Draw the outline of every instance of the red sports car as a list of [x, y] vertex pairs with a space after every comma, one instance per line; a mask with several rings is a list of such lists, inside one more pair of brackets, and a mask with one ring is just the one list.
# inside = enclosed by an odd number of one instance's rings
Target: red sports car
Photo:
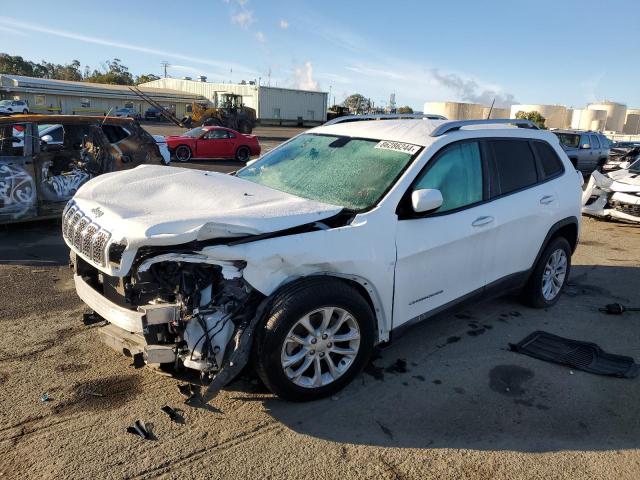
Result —
[[188, 131], [181, 136], [167, 136], [166, 141], [168, 148], [178, 161], [186, 162], [191, 159], [234, 158], [243, 162], [249, 161], [250, 157], [259, 155], [261, 150], [257, 137], [253, 135], [243, 134], [231, 129], [217, 126], [202, 126]]

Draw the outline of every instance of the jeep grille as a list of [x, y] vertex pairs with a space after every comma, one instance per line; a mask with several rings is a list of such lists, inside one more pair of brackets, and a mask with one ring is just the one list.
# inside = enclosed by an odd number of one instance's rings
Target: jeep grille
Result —
[[107, 260], [107, 250], [108, 242], [111, 236], [110, 232], [103, 229], [82, 212], [73, 202], [65, 210], [63, 214], [62, 227], [62, 232], [65, 239], [68, 243], [74, 247], [76, 251], [82, 254], [93, 262], [102, 266], [106, 266]]

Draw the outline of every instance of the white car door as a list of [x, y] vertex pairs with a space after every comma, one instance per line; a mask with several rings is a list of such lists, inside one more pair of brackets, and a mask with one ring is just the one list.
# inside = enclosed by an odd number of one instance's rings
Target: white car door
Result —
[[[485, 284], [489, 245], [494, 215], [489, 204], [484, 203], [488, 196], [488, 190], [483, 174], [486, 169], [479, 141], [465, 141], [448, 145], [441, 150], [418, 176], [402, 201], [398, 211], [396, 242], [397, 255], [395, 278], [393, 329], [409, 321], [416, 321], [439, 308], [470, 293], [480, 291]], [[436, 211], [420, 215], [413, 212], [410, 202], [411, 191], [424, 188], [437, 189], [443, 194], [443, 204]]]
[[551, 146], [545, 142], [535, 140], [511, 138], [509, 139], [487, 140], [487, 150], [492, 172], [491, 186], [493, 199], [490, 203], [495, 219], [490, 246], [490, 261], [487, 271], [487, 284], [491, 283], [519, 273], [525, 273], [531, 267], [550, 228], [555, 222], [559, 214], [559, 201], [554, 178], [563, 173], [564, 169], [562, 163]]

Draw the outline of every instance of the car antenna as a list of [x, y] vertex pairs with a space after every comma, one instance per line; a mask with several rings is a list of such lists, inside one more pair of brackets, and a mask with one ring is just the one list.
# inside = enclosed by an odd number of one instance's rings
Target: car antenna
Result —
[[487, 120], [490, 119], [490, 114], [491, 116], [492, 111], [495, 101], [495, 97], [494, 97], [491, 105], [486, 118]]
[[107, 117], [108, 117], [110, 113], [113, 109], [113, 107], [111, 107], [108, 111], [106, 115], [104, 117], [102, 123], [101, 121], [101, 126], [103, 126], [105, 122]]

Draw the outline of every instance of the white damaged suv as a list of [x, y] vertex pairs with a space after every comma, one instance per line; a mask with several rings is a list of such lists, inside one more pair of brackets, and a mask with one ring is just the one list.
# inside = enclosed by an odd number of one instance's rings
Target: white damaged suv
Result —
[[582, 180], [563, 151], [556, 136], [522, 120], [451, 121], [424, 119], [368, 121], [366, 117], [343, 117], [292, 138], [233, 175], [178, 168], [149, 166], [101, 175], [82, 186], [63, 213], [63, 236], [71, 249], [78, 295], [98, 316], [108, 321], [100, 335], [114, 348], [147, 363], [198, 370], [208, 387], [203, 398], [210, 399], [252, 359], [260, 378], [277, 395], [290, 400], [310, 400], [332, 394], [352, 380], [368, 360], [375, 345], [386, 342], [405, 327], [479, 297], [519, 290], [528, 304], [541, 308], [555, 304], [568, 278], [572, 254], [578, 242]]

